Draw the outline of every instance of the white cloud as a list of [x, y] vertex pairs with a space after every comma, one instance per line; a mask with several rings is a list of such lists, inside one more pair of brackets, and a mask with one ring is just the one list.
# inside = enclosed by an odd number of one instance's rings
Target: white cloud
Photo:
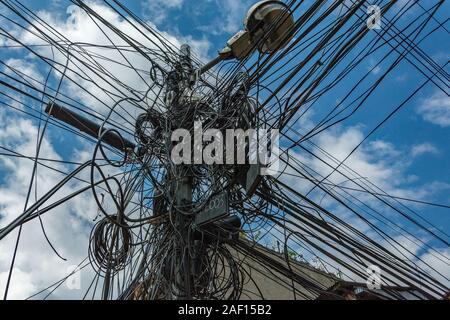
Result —
[[433, 145], [430, 143], [426, 142], [416, 145], [414, 145], [411, 150], [411, 155], [414, 157], [422, 155], [427, 153], [434, 154], [438, 154], [439, 152], [439, 150]]
[[212, 20], [209, 24], [197, 28], [202, 31], [213, 35], [228, 34], [232, 34], [238, 31], [243, 28], [243, 23], [246, 12], [255, 1], [241, 0], [229, 0], [225, 1], [219, 0], [215, 0], [214, 4], [217, 8], [218, 14], [216, 18]]
[[432, 272], [432, 268], [438, 271], [441, 275], [436, 276], [437, 280], [443, 282], [448, 288], [450, 285], [450, 271], [449, 264], [444, 261], [450, 261], [450, 248], [442, 248], [437, 250], [438, 254], [442, 256], [439, 260], [436, 256], [436, 252], [432, 252], [431, 249], [426, 251], [425, 253], [420, 256], [422, 261], [417, 264], [425, 270], [425, 271]]
[[[66, 275], [67, 266], [77, 264], [85, 257], [89, 232], [89, 224], [96, 212], [96, 208], [89, 194], [85, 193], [41, 216], [46, 233], [57, 250], [68, 261], [63, 261], [57, 257], [45, 240], [38, 219], [24, 225], [11, 282], [9, 295], [9, 299], [23, 299]], [[0, 227], [5, 226], [22, 212], [31, 177], [33, 161], [22, 158], [13, 158], [2, 156], [0, 160], [0, 168], [3, 178], [0, 188], [0, 210], [1, 214]], [[37, 128], [30, 120], [12, 116], [0, 111], [0, 145], [8, 147], [25, 155], [31, 156], [35, 155]], [[29, 205], [33, 203], [65, 176], [42, 166], [38, 166], [37, 173], [35, 180], [36, 189], [32, 189]], [[17, 233], [17, 229], [0, 242], [0, 293], [4, 291]], [[57, 160], [61, 159], [48, 139], [44, 137], [39, 157]], [[52, 200], [58, 199], [80, 188], [82, 184], [73, 181], [54, 196]], [[58, 163], [51, 163], [52, 168], [67, 172], [71, 169]], [[59, 293], [66, 297], [69, 293], [64, 288]]]
[[145, 9], [146, 9], [150, 19], [153, 23], [158, 24], [163, 22], [167, 20], [170, 10], [179, 10], [182, 8], [184, 0], [147, 0], [144, 4]]
[[[142, 92], [146, 90], [151, 82], [147, 73], [151, 66], [151, 62], [142, 55], [135, 52], [121, 51], [90, 46], [87, 50], [93, 55], [104, 56], [109, 59], [94, 58], [94, 60], [86, 58], [82, 51], [87, 49], [72, 45], [70, 49], [71, 57], [65, 74], [66, 78], [63, 83], [62, 88], [68, 95], [89, 106], [104, 116], [110, 111], [110, 106], [115, 105], [116, 99], [107, 92], [123, 96], [133, 96], [133, 92]], [[75, 44], [84, 43], [99, 45], [106, 45], [129, 46], [126, 42], [114, 32], [97, 21], [93, 20], [84, 11], [74, 5], [67, 8], [67, 16], [63, 19], [55, 16], [46, 11], [41, 11], [37, 14], [69, 41]], [[191, 45], [193, 54], [204, 61], [208, 60], [207, 56], [211, 45], [205, 38], [197, 39], [190, 36], [175, 36], [167, 32], [158, 31], [155, 25], [150, 20], [146, 23], [161, 34], [160, 38], [148, 33], [144, 35], [110, 8], [95, 2], [86, 2], [94, 11], [101, 14], [108, 22], [135, 41], [149, 49], [159, 49], [165, 46], [172, 47], [176, 52], [183, 42]], [[43, 56], [58, 61], [61, 65], [53, 65], [60, 73], [55, 72], [57, 79], [65, 69], [64, 67], [67, 62], [67, 52], [62, 53], [49, 47], [39, 47], [35, 49]], [[122, 126], [131, 130], [136, 116], [143, 111], [132, 107], [129, 103], [123, 102], [118, 108], [127, 108], [127, 112], [120, 112], [125, 119], [120, 119], [113, 113], [112, 117]], [[24, 43], [29, 45], [44, 44], [43, 40], [37, 37], [30, 32], [16, 31], [16, 36]], [[106, 78], [107, 82], [93, 71], [98, 69], [107, 70], [109, 74]], [[127, 85], [129, 90], [119, 86], [122, 93], [112, 84], [123, 83]], [[159, 65], [166, 66], [164, 61], [158, 60]], [[89, 65], [80, 64], [76, 58]], [[138, 71], [130, 70], [130, 64]], [[32, 63], [41, 63], [36, 58]], [[74, 80], [68, 82], [69, 77]], [[97, 24], [101, 24], [101, 30]], [[150, 92], [149, 102], [152, 94]]]
[[417, 109], [418, 113], [422, 115], [423, 119], [434, 124], [438, 125], [442, 127], [446, 127], [450, 126], [450, 96], [444, 93], [439, 91], [423, 101]]
[[[380, 187], [389, 191], [393, 190], [404, 181], [404, 177], [402, 169], [394, 159], [399, 156], [400, 152], [391, 143], [381, 140], [377, 140], [363, 145], [346, 160], [345, 165], [351, 168], [358, 173]], [[338, 161], [332, 161], [328, 160], [332, 166], [336, 166], [337, 162], [344, 160], [354, 147], [360, 143], [365, 135], [359, 127], [351, 127], [345, 129], [335, 128], [318, 136], [316, 143], [320, 148], [326, 151]], [[319, 160], [310, 159], [315, 170], [325, 176], [334, 171]], [[341, 175], [335, 172], [330, 178], [334, 182], [341, 182], [346, 179]], [[342, 166], [340, 170], [345, 170]]]
[[[339, 170], [350, 177], [355, 178], [354, 171], [389, 194], [400, 197], [404, 197], [421, 200], [429, 199], [441, 190], [447, 190], [450, 185], [441, 181], [421, 182], [417, 175], [408, 171], [415, 158], [426, 153], [436, 154], [440, 151], [432, 144], [426, 142], [410, 147], [398, 146], [386, 140], [378, 139], [371, 141], [367, 141], [362, 145], [345, 161], [344, 166], [340, 166]], [[335, 126], [319, 134], [314, 140], [316, 147], [308, 144], [304, 144], [333, 167], [346, 158], [351, 151], [362, 141], [365, 135], [360, 126], [347, 127]], [[320, 160], [312, 157], [300, 150], [290, 150], [289, 154], [314, 170], [322, 177], [327, 176], [334, 170]], [[356, 186], [345, 177], [336, 171], [328, 178], [328, 182], [350, 187]], [[298, 190], [306, 192], [313, 186], [305, 181], [299, 184], [297, 179], [286, 175], [285, 179]], [[310, 120], [303, 118], [303, 122], [299, 127], [300, 134], [307, 132], [314, 123]], [[298, 133], [289, 133], [290, 136], [298, 137]], [[334, 160], [320, 151], [325, 150]], [[360, 178], [354, 182], [365, 183]], [[315, 200], [322, 200], [321, 195]], [[365, 200], [369, 200], [370, 196], [366, 196]], [[327, 204], [325, 198], [322, 204]], [[280, 142], [283, 146], [283, 137]], [[352, 172], [345, 168], [351, 168]], [[295, 173], [288, 170], [288, 173]], [[360, 198], [363, 195], [359, 193]]]
[[[38, 289], [35, 284], [33, 277], [31, 273], [22, 271], [20, 268], [15, 268], [14, 273], [14, 279], [19, 285], [12, 285], [9, 291], [8, 295], [10, 299], [18, 299], [29, 296], [33, 293], [37, 291]], [[8, 272], [4, 271], [5, 272], [0, 272], [0, 283], [4, 284], [7, 282]], [[3, 291], [3, 286], [0, 286], [0, 287]]]
[[36, 65], [26, 60], [22, 59], [17, 59], [11, 58], [5, 61], [6, 66], [5, 67], [5, 72], [9, 74], [13, 74], [13, 71], [19, 72], [19, 74], [23, 74], [25, 75], [33, 78], [40, 82], [43, 82], [43, 79], [36, 67]]
[[371, 58], [369, 61], [369, 66], [368, 64], [367, 70], [371, 72], [374, 75], [378, 75], [382, 70], [381, 66], [374, 60], [376, 59]]
[[[360, 127], [341, 128], [337, 126], [320, 134], [314, 141], [316, 146], [304, 144], [321, 159], [314, 158], [301, 150], [289, 151], [290, 156], [298, 161], [306, 168], [311, 168], [310, 173], [318, 180], [330, 175], [324, 183], [330, 183], [345, 187], [360, 189], [362, 185], [374, 189], [379, 193], [385, 192], [390, 195], [420, 200], [430, 200], [438, 194], [444, 194], [450, 187], [448, 183], [438, 181], [422, 182], [419, 177], [408, 171], [414, 160], [409, 149], [400, 148], [385, 140], [377, 140], [363, 144], [340, 166], [338, 171], [333, 171], [339, 162], [345, 159], [348, 155], [364, 138], [364, 134]], [[308, 196], [313, 200], [342, 218], [358, 229], [364, 232], [369, 232], [370, 228], [364, 221], [349, 211], [317, 188]], [[347, 189], [346, 191], [361, 201], [360, 205], [367, 205], [384, 214], [384, 218], [393, 219], [401, 224], [401, 217], [387, 206], [368, 193], [354, 192]], [[288, 174], [297, 175], [293, 169], [288, 169], [282, 179], [296, 190], [304, 194], [310, 190], [314, 185], [306, 180], [297, 178]], [[431, 147], [425, 145], [416, 147], [415, 154], [435, 151]], [[337, 188], [332, 188], [331, 185], [323, 184], [335, 192], [339, 191], [340, 197], [349, 196]], [[413, 208], [417, 208], [415, 203], [404, 203]], [[327, 166], [322, 160], [327, 162], [333, 167]], [[356, 208], [356, 212], [361, 212], [360, 208]], [[328, 156], [320, 151], [325, 150]], [[391, 198], [385, 198], [391, 202]], [[371, 235], [377, 237], [376, 233]]]

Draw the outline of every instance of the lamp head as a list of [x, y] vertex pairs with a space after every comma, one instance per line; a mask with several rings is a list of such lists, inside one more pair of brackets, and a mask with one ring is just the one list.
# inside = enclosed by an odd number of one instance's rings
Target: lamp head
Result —
[[287, 5], [280, 1], [268, 0], [264, 0], [253, 5], [249, 10], [244, 21], [244, 25], [250, 36], [252, 43], [260, 42], [257, 49], [262, 53], [273, 53], [275, 50], [283, 48], [292, 39], [293, 35], [288, 35], [289, 32], [294, 24], [294, 18]]
[[245, 18], [244, 23], [245, 28], [237, 33], [227, 41], [227, 46], [219, 51], [219, 56], [208, 63], [199, 70], [199, 74], [202, 74], [221, 61], [232, 59], [242, 60], [249, 56], [252, 52], [255, 46], [260, 53], [272, 53], [286, 46], [293, 37], [293, 34], [289, 34], [294, 24], [294, 19], [292, 14], [287, 5], [280, 1], [276, 0], [264, 0], [253, 5], [249, 10]]

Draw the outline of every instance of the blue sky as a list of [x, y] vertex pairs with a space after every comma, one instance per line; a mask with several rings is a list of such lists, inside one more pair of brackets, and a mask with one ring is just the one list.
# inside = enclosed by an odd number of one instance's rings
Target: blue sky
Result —
[[[357, 156], [349, 160], [348, 165], [360, 171], [360, 175], [367, 176], [394, 194], [437, 203], [450, 204], [450, 97], [432, 85], [427, 85], [365, 143]], [[155, 24], [158, 29], [178, 38], [195, 42], [202, 51], [197, 53], [205, 59], [214, 57], [215, 53], [224, 46], [226, 40], [242, 27], [243, 14], [254, 1], [222, 0], [150, 0], [146, 1], [121, 1], [144, 19]], [[347, 153], [390, 112], [425, 80], [408, 61], [403, 61], [388, 77], [362, 108], [346, 121], [318, 137], [315, 141], [338, 158], [344, 158]], [[49, 137], [53, 157], [59, 156], [67, 160], [75, 158], [88, 150], [86, 146], [79, 147], [75, 138], [70, 136], [61, 136], [59, 131], [50, 130]], [[450, 43], [447, 31], [441, 30], [419, 45], [426, 52], [441, 66], [450, 59]], [[56, 20], [62, 22], [66, 21], [70, 15], [67, 11], [68, 2], [60, 0], [46, 1], [23, 1], [28, 6], [38, 11], [45, 11]], [[450, 234], [450, 213], [448, 209], [419, 205], [411, 206], [446, 232]], [[334, 105], [349, 88], [343, 85], [325, 100], [308, 115], [308, 123], [315, 123], [328, 109], [329, 105]], [[11, 164], [1, 162], [0, 167], [2, 190], [7, 189], [11, 176], [20, 175], [13, 171]], [[11, 58], [18, 59], [24, 58], [22, 51], [12, 51], [1, 49], [0, 60], [6, 61]], [[450, 12], [450, 5], [448, 0], [436, 16], [436, 20], [441, 21], [448, 19]], [[381, 64], [370, 76], [375, 78], [386, 69], [387, 64]], [[371, 69], [380, 56], [374, 55], [368, 61], [366, 72]], [[46, 68], [35, 62], [34, 67], [42, 71]], [[354, 77], [360, 76], [364, 70], [360, 70]], [[7, 207], [10, 203], [4, 202], [2, 208]], [[3, 269], [0, 263], [0, 274]]]

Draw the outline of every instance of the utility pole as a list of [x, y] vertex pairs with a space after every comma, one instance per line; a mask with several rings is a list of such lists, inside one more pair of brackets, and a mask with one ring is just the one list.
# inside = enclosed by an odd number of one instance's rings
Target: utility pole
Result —
[[[171, 189], [173, 193], [171, 197], [174, 201], [174, 205], [170, 210], [170, 214], [174, 214], [176, 241], [172, 267], [175, 272], [175, 278], [172, 284], [172, 293], [175, 299], [192, 299], [191, 268], [190, 256], [191, 240], [189, 232], [193, 202], [192, 204], [192, 178], [190, 165], [184, 164], [180, 164], [176, 165], [172, 163], [174, 177], [170, 176], [169, 179], [172, 183]], [[177, 120], [181, 118], [192, 119], [191, 115], [186, 113], [192, 112], [186, 102], [189, 103], [185, 96], [185, 90], [188, 90], [192, 83], [192, 66], [190, 48], [187, 44], [183, 44], [180, 49], [179, 56], [179, 66], [168, 75], [171, 79], [167, 82], [166, 95], [167, 111], [172, 117], [166, 136], [170, 145], [172, 145], [171, 139], [173, 130], [181, 128], [190, 130], [193, 126], [193, 122], [189, 121], [180, 123]]]

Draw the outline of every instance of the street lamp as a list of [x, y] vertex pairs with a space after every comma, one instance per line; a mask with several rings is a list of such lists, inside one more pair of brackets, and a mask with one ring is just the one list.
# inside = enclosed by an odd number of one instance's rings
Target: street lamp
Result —
[[227, 46], [220, 51], [218, 56], [199, 69], [198, 73], [202, 74], [210, 69], [221, 61], [232, 59], [242, 60], [251, 54], [255, 47], [260, 53], [269, 54], [274, 52], [282, 48], [292, 39], [292, 35], [289, 36], [289, 32], [294, 24], [293, 16], [287, 5], [280, 1], [276, 0], [263, 0], [253, 5], [248, 11], [244, 21], [244, 29], [239, 31], [227, 41]]

